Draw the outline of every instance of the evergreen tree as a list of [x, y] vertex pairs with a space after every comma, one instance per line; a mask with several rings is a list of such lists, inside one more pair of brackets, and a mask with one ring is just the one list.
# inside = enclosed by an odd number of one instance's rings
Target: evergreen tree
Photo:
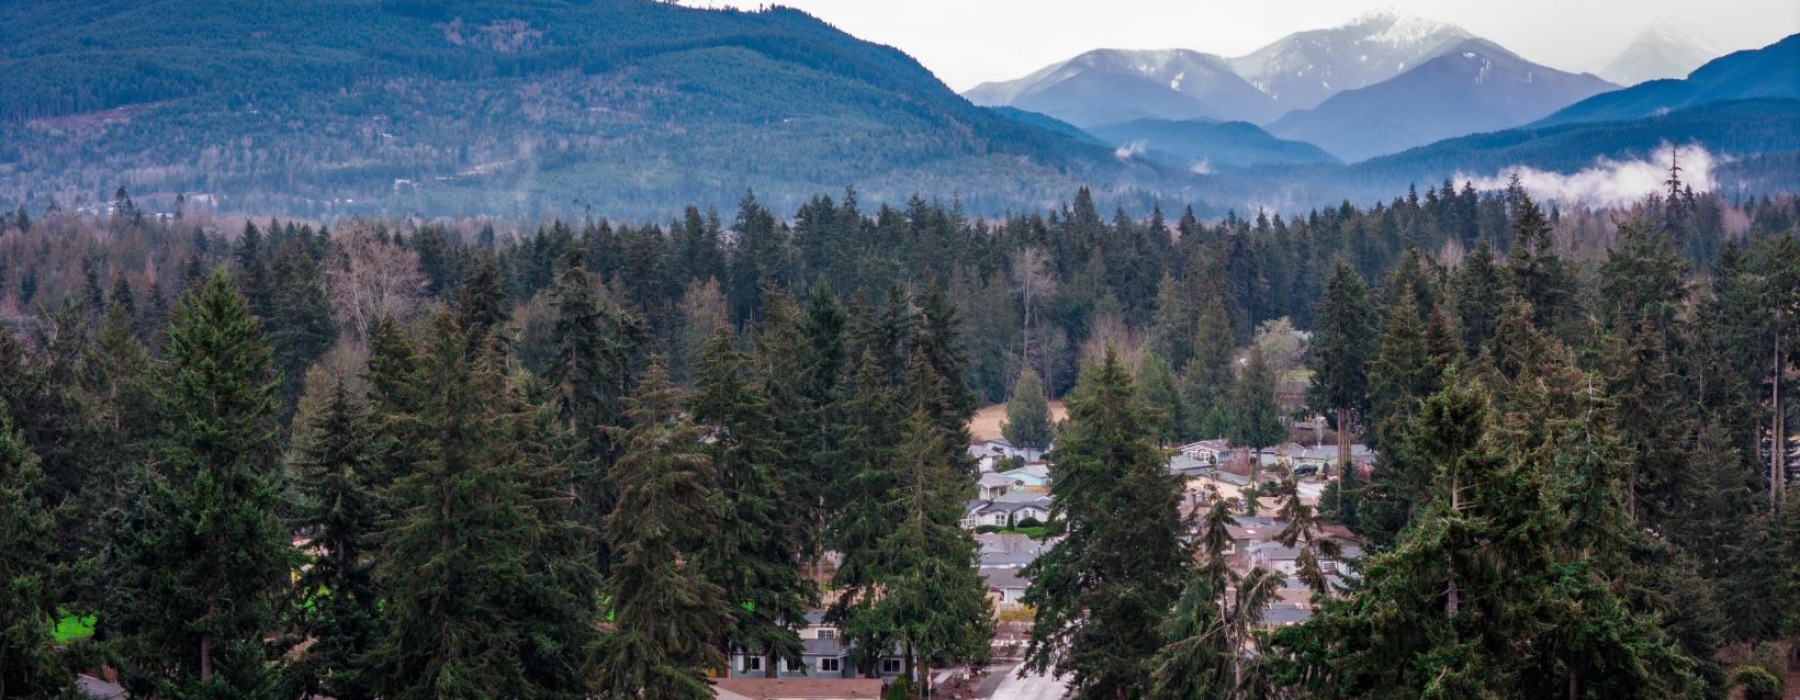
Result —
[[161, 431], [154, 441], [151, 461], [142, 467], [142, 493], [124, 527], [116, 534], [118, 596], [105, 614], [124, 638], [124, 652], [134, 670], [149, 677], [157, 693], [217, 697], [262, 697], [270, 692], [262, 642], [274, 622], [275, 602], [286, 586], [296, 553], [279, 518], [273, 415], [278, 382], [270, 370], [271, 351], [245, 301], [222, 270], [215, 272], [202, 287], [183, 300], [168, 331], [167, 364], [156, 379], [155, 397]]
[[[961, 321], [958, 313], [936, 285], [932, 284], [921, 297], [917, 323], [912, 326], [909, 342], [911, 353], [908, 387], [914, 394], [913, 403], [923, 402], [928, 412], [941, 428], [949, 433], [966, 435], [967, 422], [977, 408], [978, 398], [965, 382], [967, 359], [961, 340]], [[929, 375], [912, 366], [922, 362], [930, 368]], [[934, 390], [928, 395], [921, 396], [917, 393], [927, 386]], [[919, 381], [919, 377], [930, 377], [932, 382], [926, 383]]]
[[865, 350], [841, 410], [844, 415], [837, 444], [842, 451], [840, 487], [834, 491], [834, 506], [827, 539], [832, 549], [843, 555], [832, 581], [840, 593], [828, 612], [827, 619], [843, 624], [855, 619], [860, 623], [843, 631], [851, 647], [851, 661], [860, 669], [871, 671], [883, 650], [892, 648], [893, 629], [867, 613], [878, 601], [883, 567], [881, 544], [901, 515], [895, 496], [900, 481], [895, 466], [900, 458], [902, 409], [893, 390], [887, 387], [874, 352]]
[[68, 687], [72, 671], [63, 667], [50, 632], [58, 609], [55, 512], [44, 499], [45, 482], [37, 460], [19, 431], [15, 430], [7, 410], [0, 405], [0, 521], [6, 524], [0, 527], [0, 697], [29, 699], [57, 697]]
[[1576, 293], [1576, 281], [1572, 272], [1555, 249], [1551, 224], [1537, 205], [1525, 194], [1520, 192], [1515, 210], [1513, 247], [1508, 254], [1506, 267], [1512, 282], [1512, 290], [1516, 299], [1529, 304], [1534, 311], [1534, 323], [1541, 328], [1568, 338], [1568, 325], [1576, 322], [1571, 307]]
[[[890, 471], [898, 499], [895, 522], [876, 544], [875, 595], [871, 603], [849, 619], [845, 630], [856, 636], [888, 637], [905, 649], [908, 676], [915, 677], [920, 687], [929, 687], [931, 659], [984, 659], [988, 652], [991, 611], [977, 568], [977, 547], [969, 532], [959, 525], [971, 485], [964, 461], [965, 432], [944, 429], [932, 414], [933, 400], [915, 399]], [[908, 384], [930, 386], [940, 384], [922, 345], [914, 354]]]
[[376, 679], [367, 675], [365, 654], [380, 631], [380, 595], [371, 576], [373, 537], [381, 511], [371, 480], [376, 473], [374, 435], [367, 412], [353, 401], [342, 377], [338, 377], [321, 407], [302, 415], [295, 448], [288, 461], [293, 481], [293, 527], [305, 538], [315, 555], [298, 580], [298, 628], [313, 642], [290, 668], [290, 692], [303, 696], [318, 694], [345, 700], [374, 699]]
[[1051, 444], [1052, 432], [1049, 406], [1045, 396], [1042, 382], [1032, 367], [1024, 366], [1006, 405], [1006, 421], [1002, 426], [1002, 433], [1006, 440], [1017, 448], [1043, 450]]
[[1693, 660], [1671, 645], [1651, 616], [1633, 610], [1618, 592], [1622, 550], [1615, 542], [1629, 531], [1608, 502], [1618, 503], [1617, 484], [1591, 469], [1617, 467], [1604, 452], [1583, 452], [1607, 440], [1591, 431], [1604, 429], [1560, 409], [1578, 406], [1577, 388], [1560, 389], [1576, 402], [1560, 404], [1543, 443], [1526, 435], [1544, 424], [1544, 416], [1513, 412], [1549, 407], [1529, 398], [1497, 419], [1484, 391], [1461, 383], [1427, 400], [1415, 425], [1417, 439], [1441, 466], [1424, 509], [1402, 535], [1400, 544], [1369, 559], [1364, 568], [1364, 585], [1342, 602], [1327, 602], [1310, 628], [1328, 642], [1312, 651], [1315, 691], [1324, 695], [1368, 697], [1674, 697], [1698, 693]]
[[1169, 364], [1178, 367], [1184, 366], [1193, 358], [1196, 338], [1197, 316], [1181, 285], [1169, 271], [1165, 271], [1157, 287], [1155, 314], [1150, 325], [1151, 337], [1151, 348], [1166, 358]]
[[1250, 465], [1252, 484], [1260, 483], [1261, 450], [1280, 444], [1288, 434], [1275, 400], [1275, 377], [1263, 358], [1260, 350], [1253, 347], [1249, 356], [1249, 363], [1235, 384], [1230, 403], [1231, 422], [1228, 436], [1232, 445], [1252, 449]]
[[1315, 411], [1334, 414], [1334, 423], [1337, 433], [1339, 469], [1348, 468], [1352, 416], [1367, 411], [1369, 399], [1369, 363], [1376, 355], [1374, 313], [1363, 281], [1349, 265], [1340, 261], [1334, 268], [1315, 312], [1318, 327], [1311, 342], [1310, 363], [1314, 375], [1307, 396]]
[[418, 397], [414, 414], [379, 420], [380, 427], [399, 426], [416, 441], [408, 469], [379, 493], [395, 513], [377, 533], [380, 546], [373, 573], [383, 598], [384, 629], [371, 657], [381, 697], [403, 700], [448, 697], [586, 698], [588, 647], [596, 632], [591, 591], [597, 586], [586, 530], [574, 520], [568, 472], [557, 460], [550, 410], [530, 403], [507, 379], [499, 342], [491, 339], [473, 360], [466, 355], [470, 342], [447, 313], [435, 319], [424, 350], [418, 357], [417, 386], [401, 394]]
[[[552, 356], [545, 369], [543, 379], [554, 388], [558, 413], [563, 428], [574, 436], [580, 461], [576, 474], [579, 518], [598, 533], [601, 521], [612, 511], [618, 494], [609, 488], [606, 473], [617, 456], [611, 429], [621, 423], [624, 401], [632, 386], [635, 356], [648, 334], [640, 319], [599, 298], [590, 282], [580, 248], [571, 248], [562, 260], [554, 293], [556, 316], [551, 332]], [[598, 542], [598, 565], [604, 572], [609, 555], [605, 542]]]
[[305, 371], [336, 342], [337, 331], [318, 262], [309, 254], [303, 241], [293, 240], [284, 245], [275, 257], [269, 293], [271, 302], [266, 320], [275, 370], [283, 379], [284, 407], [291, 409], [303, 389]]
[[1140, 361], [1135, 382], [1139, 389], [1140, 399], [1156, 422], [1158, 441], [1165, 445], [1177, 443], [1187, 432], [1186, 427], [1192, 422], [1188, 414], [1188, 410], [1168, 363], [1154, 352], [1147, 352]]
[[630, 427], [616, 430], [622, 454], [608, 478], [620, 497], [619, 505], [605, 522], [605, 538], [618, 557], [606, 586], [612, 629], [601, 637], [596, 686], [601, 698], [702, 699], [715, 696], [704, 673], [725, 663], [716, 643], [718, 633], [732, 629], [732, 603], [723, 597], [724, 591], [708, 579], [696, 557], [721, 519], [715, 462], [701, 442], [702, 430], [684, 413], [682, 393], [669, 382], [660, 357], [653, 357], [626, 410]]
[[1485, 237], [1478, 240], [1475, 247], [1465, 258], [1452, 286], [1455, 296], [1454, 308], [1465, 351], [1471, 355], [1479, 354], [1497, 327], [1500, 310], [1508, 288], [1489, 241]]
[[1070, 397], [1070, 417], [1052, 463], [1054, 503], [1046, 536], [1062, 540], [1025, 569], [1032, 582], [1023, 601], [1037, 610], [1025, 663], [1029, 669], [1069, 674], [1076, 699], [1118, 698], [1147, 692], [1151, 661], [1161, 644], [1150, 631], [1162, 623], [1181, 592], [1182, 573], [1190, 560], [1179, 509], [1181, 484], [1169, 474], [1149, 420], [1115, 351], [1110, 348], [1101, 362], [1086, 368], [1081, 386]]
[[738, 349], [729, 327], [722, 322], [703, 354], [695, 393], [689, 402], [694, 418], [712, 439], [712, 454], [718, 469], [718, 488], [723, 497], [721, 523], [707, 542], [703, 562], [709, 579], [721, 588], [727, 601], [737, 603], [732, 609], [734, 624], [724, 641], [732, 647], [765, 657], [765, 673], [776, 674], [778, 659], [798, 665], [803, 648], [795, 628], [805, 622], [806, 607], [817, 596], [812, 583], [803, 576], [801, 556], [807, 543], [806, 521], [793, 515], [806, 507], [789, 496], [775, 471], [780, 465], [761, 390], [748, 373], [748, 358]]
[[490, 334], [503, 332], [510, 315], [507, 294], [497, 261], [493, 255], [482, 253], [462, 285], [455, 302], [455, 321], [467, 338], [469, 343], [466, 354], [472, 358], [480, 352]]
[[1211, 439], [1225, 436], [1229, 424], [1228, 405], [1234, 379], [1235, 337], [1222, 298], [1216, 295], [1208, 298], [1203, 304], [1196, 328], [1194, 356], [1182, 370], [1182, 391], [1193, 425], [1189, 428], [1188, 437]]
[[1240, 576], [1227, 565], [1227, 552], [1233, 545], [1228, 528], [1234, 523], [1227, 500], [1215, 499], [1202, 520], [1198, 544], [1200, 564], [1190, 572], [1178, 602], [1160, 630], [1166, 642], [1155, 659], [1150, 697], [1184, 700], [1216, 700], [1245, 697], [1264, 686], [1261, 669], [1253, 656], [1241, 653], [1260, 625], [1264, 609], [1277, 598], [1280, 575], [1257, 566]]

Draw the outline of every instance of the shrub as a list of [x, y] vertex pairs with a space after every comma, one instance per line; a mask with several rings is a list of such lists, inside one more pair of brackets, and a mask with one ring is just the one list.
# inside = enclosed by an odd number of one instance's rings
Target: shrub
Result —
[[1782, 700], [1782, 681], [1768, 670], [1758, 666], [1743, 666], [1734, 670], [1730, 677], [1730, 685], [1741, 688], [1743, 700]]
[[907, 679], [903, 676], [895, 679], [888, 688], [885, 695], [885, 700], [910, 700], [910, 694]]
[[1015, 523], [1015, 529], [1039, 528], [1044, 525], [1041, 521], [1034, 517], [1026, 516]]
[[998, 532], [1003, 528], [993, 525], [980, 525], [973, 530], [978, 534], [985, 534]]
[[1750, 662], [1751, 665], [1758, 666], [1766, 670], [1778, 679], [1785, 679], [1790, 671], [1787, 654], [1781, 645], [1769, 642], [1762, 642], [1754, 648]]

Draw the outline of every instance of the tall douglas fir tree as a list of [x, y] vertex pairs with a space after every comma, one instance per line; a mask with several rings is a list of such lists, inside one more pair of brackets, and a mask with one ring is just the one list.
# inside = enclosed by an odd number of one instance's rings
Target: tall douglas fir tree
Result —
[[272, 352], [246, 302], [223, 271], [217, 271], [175, 311], [166, 342], [167, 360], [155, 382], [155, 399], [161, 430], [153, 442], [151, 462], [141, 466], [142, 492], [120, 531], [114, 534], [119, 595], [104, 613], [122, 636], [127, 669], [157, 694], [208, 697], [267, 697], [273, 689], [263, 641], [275, 622], [276, 602], [285, 591], [298, 555], [278, 514], [275, 411], [278, 382], [271, 368]]
[[1169, 473], [1149, 417], [1116, 351], [1109, 348], [1101, 362], [1086, 367], [1080, 384], [1070, 398], [1070, 414], [1052, 463], [1054, 503], [1046, 536], [1062, 539], [1025, 569], [1032, 582], [1023, 601], [1037, 610], [1025, 662], [1028, 668], [1068, 675], [1077, 700], [1103, 700], [1144, 695], [1161, 640], [1155, 632], [1177, 600], [1191, 556], [1179, 508], [1182, 484]]

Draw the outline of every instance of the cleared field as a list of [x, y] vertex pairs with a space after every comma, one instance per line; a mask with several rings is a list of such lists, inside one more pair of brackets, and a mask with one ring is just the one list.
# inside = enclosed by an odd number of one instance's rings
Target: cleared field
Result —
[[[1005, 404], [994, 404], [979, 409], [970, 422], [969, 427], [972, 439], [977, 440], [997, 439], [1002, 437], [1001, 426], [1005, 421]], [[1061, 400], [1051, 400], [1049, 404], [1052, 421], [1061, 421], [1066, 417], [1067, 411]]]

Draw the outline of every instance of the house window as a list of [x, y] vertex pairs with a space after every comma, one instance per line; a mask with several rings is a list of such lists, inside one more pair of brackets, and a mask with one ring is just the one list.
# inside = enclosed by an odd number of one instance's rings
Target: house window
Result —
[[819, 671], [826, 673], [837, 673], [841, 672], [841, 659], [834, 657], [828, 657], [826, 658], [821, 658], [819, 664]]
[[834, 640], [837, 638], [835, 629], [826, 628], [822, 629], [819, 629], [817, 633], [817, 638], [823, 640]]
[[763, 658], [759, 656], [744, 656], [743, 671], [761, 671], [763, 667]]
[[881, 659], [881, 674], [898, 674], [903, 672], [903, 663], [901, 659], [889, 657]]

